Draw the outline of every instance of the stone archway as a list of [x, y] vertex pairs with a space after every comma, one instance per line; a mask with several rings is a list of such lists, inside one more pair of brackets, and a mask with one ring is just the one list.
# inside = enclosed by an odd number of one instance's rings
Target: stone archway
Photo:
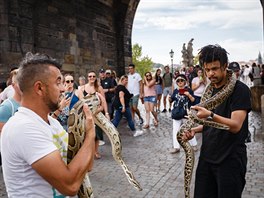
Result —
[[74, 72], [76, 78], [80, 75], [85, 75], [88, 70], [93, 70], [98, 71], [100, 67], [116, 70], [118, 75], [124, 74], [126, 65], [131, 62], [131, 34], [135, 13], [140, 0], [62, 0], [46, 0], [42, 1], [32, 0], [23, 1], [17, 0], [12, 1], [0, 0], [0, 14], [1, 18], [0, 27], [0, 72], [1, 74], [0, 79], [2, 82], [8, 73], [10, 68], [19, 62], [24, 54], [28, 51], [46, 53], [56, 58], [63, 63], [63, 70], [66, 72]]

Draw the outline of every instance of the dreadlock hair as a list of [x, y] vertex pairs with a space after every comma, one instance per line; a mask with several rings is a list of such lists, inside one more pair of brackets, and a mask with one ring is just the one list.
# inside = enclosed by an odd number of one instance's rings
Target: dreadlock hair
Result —
[[226, 65], [227, 67], [228, 59], [227, 55], [229, 53], [223, 48], [220, 45], [217, 44], [213, 45], [208, 45], [204, 47], [200, 50], [198, 54], [199, 56], [199, 63], [202, 68], [204, 65], [204, 63], [210, 63], [215, 61], [219, 61], [220, 62], [220, 66], [223, 67]]

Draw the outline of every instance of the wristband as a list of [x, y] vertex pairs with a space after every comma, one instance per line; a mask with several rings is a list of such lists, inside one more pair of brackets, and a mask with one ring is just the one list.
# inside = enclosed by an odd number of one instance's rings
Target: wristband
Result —
[[108, 111], [107, 113], [104, 114], [109, 115]]

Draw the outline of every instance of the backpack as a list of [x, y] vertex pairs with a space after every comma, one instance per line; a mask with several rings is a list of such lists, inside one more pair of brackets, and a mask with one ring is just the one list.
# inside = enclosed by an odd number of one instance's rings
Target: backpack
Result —
[[183, 119], [187, 114], [188, 102], [189, 101], [186, 101], [185, 97], [179, 97], [177, 102], [174, 102], [173, 108], [171, 112], [171, 118], [177, 120]]
[[[173, 76], [171, 72], [170, 75], [171, 81], [172, 83]], [[164, 78], [166, 74], [167, 73], [164, 73], [162, 79], [164, 79]]]

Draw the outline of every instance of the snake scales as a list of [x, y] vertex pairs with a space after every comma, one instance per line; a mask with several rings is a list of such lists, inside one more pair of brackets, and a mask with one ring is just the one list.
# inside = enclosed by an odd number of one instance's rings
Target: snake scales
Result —
[[[177, 134], [177, 139], [179, 143], [183, 148], [186, 156], [184, 174], [184, 187], [185, 197], [188, 198], [190, 197], [190, 186], [192, 175], [194, 163], [194, 152], [188, 141], [184, 141], [182, 138], [184, 134], [184, 132], [189, 130], [199, 124], [206, 126], [208, 126], [225, 130], [227, 130], [230, 128], [228, 126], [214, 122], [209, 120], [199, 119], [197, 116], [197, 111], [192, 109], [188, 110], [188, 118], [186, 122], [181, 126]], [[227, 82], [223, 88], [212, 97], [213, 87], [210, 83], [206, 88], [200, 102], [197, 106], [203, 107], [209, 110], [213, 110], [214, 109], [229, 97], [231, 93], [232, 93], [236, 83], [236, 78], [232, 71], [227, 70]]]
[[[83, 104], [87, 103], [91, 111], [94, 115], [94, 120], [97, 125], [104, 131], [110, 140], [112, 148], [112, 154], [115, 160], [122, 168], [130, 184], [134, 186], [137, 189], [141, 191], [142, 189], [132, 173], [127, 166], [122, 158], [122, 149], [121, 140], [118, 132], [114, 125], [100, 112], [96, 114], [97, 109], [100, 104], [100, 100], [96, 94], [89, 94], [82, 99], [77, 102], [71, 110], [69, 115], [68, 122], [68, 126], [69, 138], [67, 159], [69, 163], [77, 153], [83, 142], [85, 135], [84, 125], [84, 121]], [[78, 193], [79, 198], [89, 198], [93, 197], [93, 192], [89, 178], [88, 173], [87, 173], [82, 184]]]

